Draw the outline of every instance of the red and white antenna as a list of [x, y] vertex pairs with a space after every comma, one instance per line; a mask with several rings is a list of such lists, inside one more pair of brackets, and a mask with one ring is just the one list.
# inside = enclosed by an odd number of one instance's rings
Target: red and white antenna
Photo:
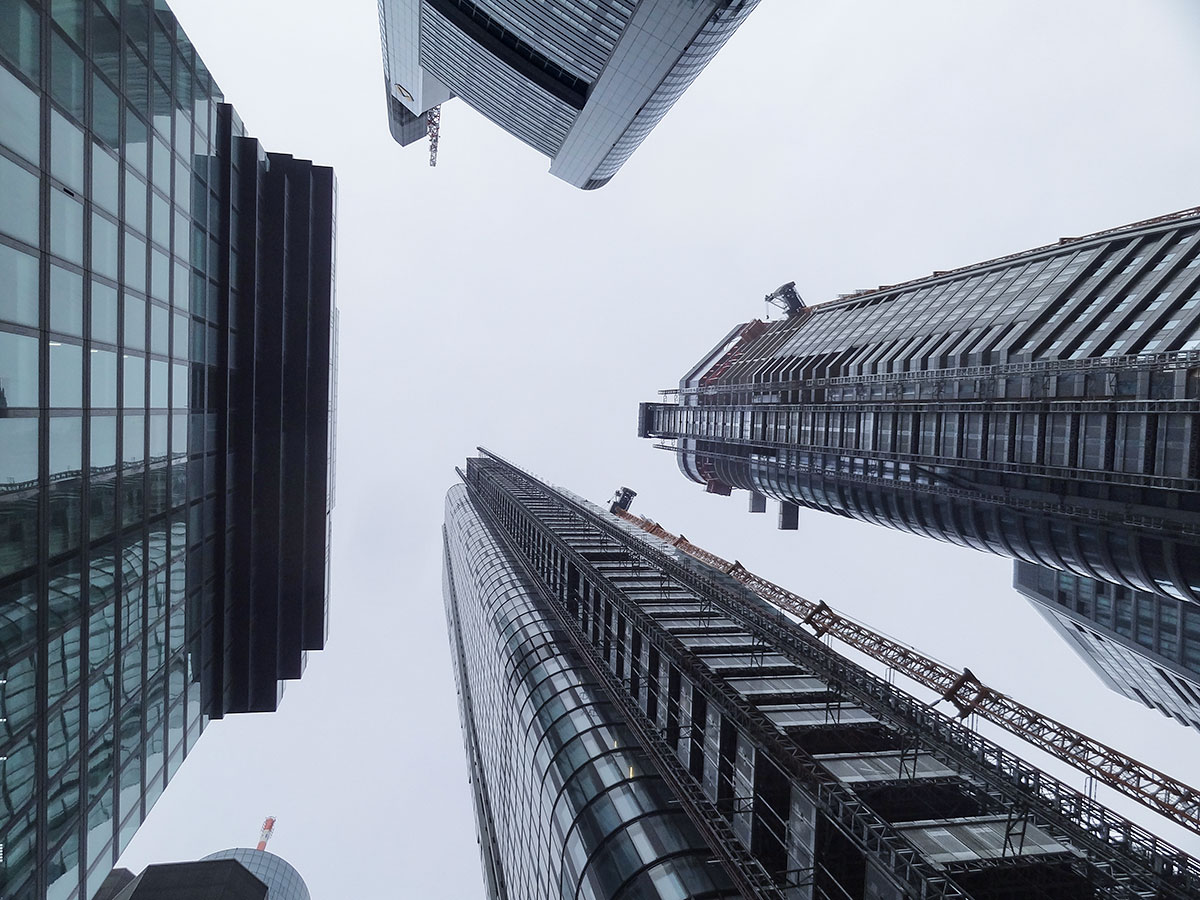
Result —
[[276, 820], [275, 816], [268, 816], [264, 821], [260, 835], [260, 839], [256, 849], [263, 852], [266, 849], [267, 843], [272, 836]]

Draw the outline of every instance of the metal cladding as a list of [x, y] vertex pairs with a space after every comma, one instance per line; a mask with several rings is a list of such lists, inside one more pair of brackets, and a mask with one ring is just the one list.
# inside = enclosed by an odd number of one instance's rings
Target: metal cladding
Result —
[[552, 159], [550, 172], [577, 187], [593, 190], [609, 181], [757, 4], [758, 0], [640, 0], [544, 0], [533, 5], [525, 0], [379, 0], [379, 13], [390, 126], [394, 138], [404, 146], [425, 134], [418, 117], [455, 95], [495, 123]]
[[[977, 898], [1191, 897], [1200, 891], [1200, 863], [833, 651], [733, 578], [614, 515], [537, 479], [488, 452], [470, 461], [447, 499], [445, 594], [489, 897], [765, 897]], [[636, 801], [640, 791], [650, 791], [654, 802]]]
[[983, 263], [793, 311], [785, 321], [736, 328], [681, 380], [674, 402], [642, 404], [638, 433], [677, 453], [682, 472], [711, 492], [746, 489], [782, 501], [926, 535], [1133, 589], [1200, 603], [1200, 211], [1195, 209]]

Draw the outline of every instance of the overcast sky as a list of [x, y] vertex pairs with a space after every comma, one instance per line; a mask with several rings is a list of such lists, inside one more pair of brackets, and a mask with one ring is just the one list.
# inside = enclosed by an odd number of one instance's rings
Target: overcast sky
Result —
[[[424, 143], [402, 150], [387, 134], [376, 5], [285, 0], [173, 0], [172, 6], [222, 89], [266, 148], [335, 166], [339, 183], [338, 299], [341, 312], [338, 503], [335, 511], [330, 639], [273, 715], [235, 716], [211, 725], [138, 834], [121, 863], [134, 869], [253, 842], [266, 814], [280, 817], [271, 848], [299, 868], [316, 898], [473, 898], [483, 892], [440, 591], [442, 498], [462, 460], [479, 444], [598, 502], [623, 483], [640, 491], [634, 509], [722, 555], [976, 674], [992, 686], [1190, 782], [1200, 783], [1200, 736], [1105, 689], [1010, 585], [1008, 560], [806, 510], [798, 532], [775, 532], [773, 516], [748, 516], [745, 495], [711, 497], [680, 475], [673, 457], [635, 438], [636, 403], [656, 398], [736, 323], [765, 315], [761, 296], [790, 279], [810, 303], [1200, 204], [1200, 4], [1193, 0], [1011, 0], [993, 3], [765, 0], [608, 187], [585, 194], [548, 175], [546, 159], [455, 100], [444, 107], [439, 167], [428, 169]], [[1119, 810], [1153, 827], [1154, 818], [1115, 800]], [[1195, 855], [1197, 837], [1163, 831]]]

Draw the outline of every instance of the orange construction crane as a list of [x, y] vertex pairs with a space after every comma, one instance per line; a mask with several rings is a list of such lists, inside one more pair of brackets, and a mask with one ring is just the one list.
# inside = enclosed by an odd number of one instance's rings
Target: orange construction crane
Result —
[[613, 514], [742, 583], [767, 602], [793, 615], [820, 636], [830, 635], [932, 690], [957, 708], [959, 719], [974, 713], [1067, 763], [1091, 778], [1106, 784], [1194, 833], [1200, 834], [1200, 790], [1137, 761], [983, 684], [968, 668], [960, 672], [837, 613], [823, 602], [812, 602], [746, 570], [737, 560], [731, 563], [648, 520], [627, 511], [635, 492], [623, 487], [609, 509]]

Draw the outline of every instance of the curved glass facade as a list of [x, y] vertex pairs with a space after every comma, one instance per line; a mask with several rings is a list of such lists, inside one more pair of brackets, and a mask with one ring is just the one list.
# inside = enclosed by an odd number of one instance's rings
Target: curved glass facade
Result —
[[[467, 461], [464, 482], [447, 496], [445, 590], [490, 897], [701, 897], [725, 895], [777, 900], [954, 896], [982, 900], [1010, 897], [1082, 900], [1099, 896], [1115, 873], [1149, 895], [1185, 895], [1200, 886], [1200, 864], [831, 650], [724, 573], [497, 458], [489, 455]], [[717, 871], [732, 887], [695, 881]], [[1022, 841], [1014, 847], [1010, 831], [1019, 818]], [[697, 831], [709, 849], [692, 849]]]
[[249, 848], [232, 848], [204, 856], [203, 860], [232, 859], [240, 863], [269, 888], [265, 900], [311, 900], [309, 890], [297, 870], [286, 861], [279, 857], [266, 851]]
[[444, 590], [486, 879], [492, 898], [733, 897], [723, 872], [710, 861], [711, 853], [605, 695], [570, 651], [564, 634], [532, 583], [525, 578], [473, 507], [464, 486], [453, 487], [446, 498]]

